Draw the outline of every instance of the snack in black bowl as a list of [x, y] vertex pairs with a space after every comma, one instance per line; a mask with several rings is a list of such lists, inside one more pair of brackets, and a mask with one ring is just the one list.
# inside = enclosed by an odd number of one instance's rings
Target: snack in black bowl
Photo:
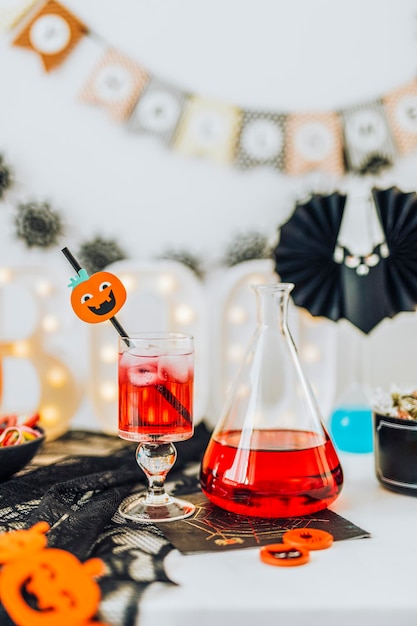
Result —
[[40, 420], [37, 413], [23, 421], [19, 421], [17, 416], [7, 416], [0, 418], [0, 481], [6, 480], [22, 469], [32, 460], [43, 444], [46, 438], [44, 430], [36, 424]]
[[393, 491], [417, 497], [417, 391], [402, 393], [398, 391], [394, 391], [389, 394], [379, 394], [379, 398], [375, 401], [373, 413], [374, 445], [375, 472], [377, 478], [382, 485]]

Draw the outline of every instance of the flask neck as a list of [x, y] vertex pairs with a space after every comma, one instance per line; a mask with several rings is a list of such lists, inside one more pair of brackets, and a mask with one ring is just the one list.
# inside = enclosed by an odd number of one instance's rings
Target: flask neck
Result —
[[290, 283], [278, 283], [270, 285], [257, 285], [253, 286], [257, 299], [257, 317], [258, 325], [263, 326], [272, 326], [276, 327], [277, 323], [281, 330], [287, 327], [288, 319], [288, 311], [289, 297], [294, 285]]

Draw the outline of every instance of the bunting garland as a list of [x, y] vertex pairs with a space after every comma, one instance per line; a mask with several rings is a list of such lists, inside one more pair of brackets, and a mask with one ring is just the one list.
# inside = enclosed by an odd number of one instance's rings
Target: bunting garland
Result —
[[[397, 156], [405, 156], [417, 149], [417, 78], [375, 100], [337, 111], [308, 112], [260, 111], [243, 109], [236, 105], [217, 101], [186, 91], [155, 76], [137, 61], [128, 57], [113, 46], [105, 44], [102, 58], [83, 81], [78, 98], [81, 102], [101, 106], [114, 122], [125, 124], [130, 132], [151, 134], [182, 155], [204, 157], [245, 170], [261, 167], [269, 167], [287, 175], [302, 176], [317, 169], [338, 176], [350, 171], [361, 175], [378, 172], [393, 165]], [[14, 38], [13, 45], [30, 49], [40, 56], [45, 71], [49, 72], [59, 67], [82, 38], [93, 32], [57, 0], [45, 0], [35, 12], [31, 19]], [[36, 4], [35, 0], [13, 0], [10, 8], [0, 10], [0, 31], [13, 28]]]

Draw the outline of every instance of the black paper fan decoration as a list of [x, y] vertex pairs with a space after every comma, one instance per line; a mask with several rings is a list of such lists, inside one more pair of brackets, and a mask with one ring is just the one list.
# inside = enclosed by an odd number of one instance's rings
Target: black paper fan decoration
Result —
[[17, 215], [15, 220], [16, 228], [16, 236], [24, 241], [28, 248], [34, 247], [48, 248], [57, 244], [61, 235], [63, 234], [63, 227], [60, 215], [51, 209], [48, 203], [43, 203], [30, 202], [19, 204], [17, 208]]
[[337, 243], [347, 196], [336, 192], [328, 196], [314, 195], [305, 203], [297, 205], [291, 217], [281, 228], [279, 242], [274, 251], [275, 269], [282, 281], [295, 283], [292, 295], [295, 304], [306, 309], [314, 316], [322, 316], [335, 321], [344, 318], [367, 334], [385, 318], [391, 318], [401, 311], [415, 311], [417, 301], [417, 193], [405, 193], [394, 187], [384, 190], [372, 189], [372, 195], [386, 240], [376, 245], [364, 256], [353, 254], [345, 247]]

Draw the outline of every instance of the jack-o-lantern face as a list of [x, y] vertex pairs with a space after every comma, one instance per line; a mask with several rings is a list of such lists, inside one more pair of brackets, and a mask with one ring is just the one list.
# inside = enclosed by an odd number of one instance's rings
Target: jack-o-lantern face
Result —
[[124, 304], [126, 300], [126, 291], [124, 286], [118, 277], [108, 272], [101, 271], [94, 274], [90, 277], [75, 284], [71, 294], [71, 304], [76, 315], [85, 322], [92, 323], [96, 323], [104, 321], [114, 317]]

